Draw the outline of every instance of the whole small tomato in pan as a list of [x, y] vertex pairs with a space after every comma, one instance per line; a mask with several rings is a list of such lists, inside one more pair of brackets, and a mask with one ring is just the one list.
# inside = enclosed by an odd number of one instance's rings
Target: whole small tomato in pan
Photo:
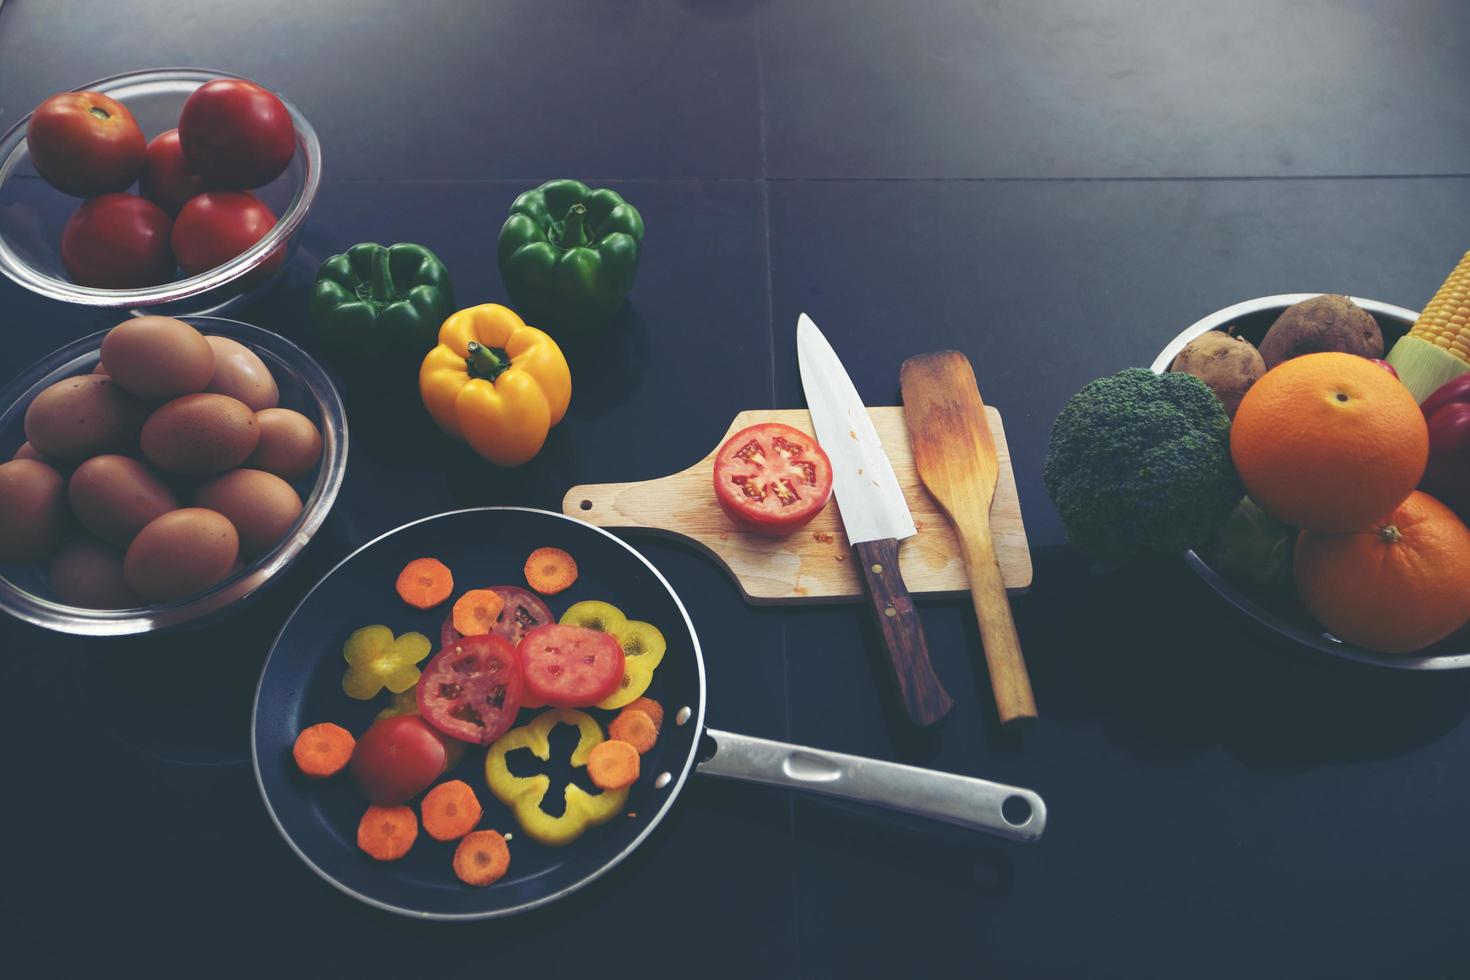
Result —
[[444, 737], [417, 715], [407, 714], [376, 721], [356, 742], [349, 765], [353, 777], [370, 801], [375, 805], [392, 806], [401, 804], [429, 787], [450, 766], [450, 754]]

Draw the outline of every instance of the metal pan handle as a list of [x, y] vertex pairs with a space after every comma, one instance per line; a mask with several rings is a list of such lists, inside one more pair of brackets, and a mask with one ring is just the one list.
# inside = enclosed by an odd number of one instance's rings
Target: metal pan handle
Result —
[[1036, 792], [980, 779], [708, 729], [707, 734], [717, 746], [714, 755], [696, 766], [699, 773], [772, 785], [879, 806], [1023, 842], [1035, 841], [1042, 835], [1046, 820], [1046, 805]]

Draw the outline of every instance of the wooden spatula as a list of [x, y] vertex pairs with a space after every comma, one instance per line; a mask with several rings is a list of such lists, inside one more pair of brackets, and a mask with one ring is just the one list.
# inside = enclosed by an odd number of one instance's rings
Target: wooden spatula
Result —
[[914, 459], [921, 480], [954, 524], [960, 541], [996, 704], [1002, 724], [1036, 716], [1035, 702], [990, 531], [990, 511], [999, 473], [996, 452], [972, 367], [964, 355], [954, 350], [912, 356], [901, 366], [901, 389]]

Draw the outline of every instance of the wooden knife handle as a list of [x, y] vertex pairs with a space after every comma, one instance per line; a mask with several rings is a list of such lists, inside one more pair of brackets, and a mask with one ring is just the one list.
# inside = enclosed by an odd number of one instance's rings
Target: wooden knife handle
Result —
[[853, 544], [852, 551], [861, 571], [900, 691], [906, 712], [913, 723], [920, 726], [930, 726], [943, 719], [953, 707], [953, 702], [932, 668], [920, 618], [899, 571], [898, 542], [893, 538]]
[[1037, 709], [1003, 579], [989, 531], [988, 522], [980, 521], [956, 525], [970, 581], [971, 591], [1000, 722], [1006, 724], [1019, 719], [1036, 717]]

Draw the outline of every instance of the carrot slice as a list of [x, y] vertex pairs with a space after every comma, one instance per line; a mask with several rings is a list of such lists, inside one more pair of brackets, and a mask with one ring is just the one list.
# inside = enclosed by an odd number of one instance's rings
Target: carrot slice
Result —
[[471, 787], [463, 781], [455, 779], [435, 786], [423, 799], [421, 805], [422, 821], [425, 831], [434, 839], [441, 842], [458, 839], [470, 833], [482, 817], [482, 808]]
[[509, 867], [510, 855], [505, 838], [496, 830], [483, 830], [470, 833], [462, 839], [456, 849], [452, 862], [455, 874], [466, 884], [477, 886], [489, 885], [504, 875]]
[[592, 782], [602, 790], [614, 791], [631, 786], [638, 778], [640, 767], [640, 753], [633, 745], [618, 739], [609, 739], [593, 747], [587, 759], [587, 772]]
[[656, 742], [658, 730], [651, 717], [645, 712], [624, 709], [609, 725], [608, 732], [610, 739], [621, 740], [629, 744], [641, 755], [652, 749]]
[[652, 721], [656, 731], [661, 731], [662, 724], [664, 717], [664, 710], [660, 703], [653, 699], [646, 697], [640, 697], [624, 707], [623, 711], [641, 711], [648, 715]]
[[356, 743], [350, 732], [333, 723], [320, 723], [304, 729], [298, 736], [293, 747], [293, 756], [300, 771], [309, 777], [322, 778], [331, 776], [342, 770], [349, 761]]
[[545, 595], [557, 594], [570, 587], [577, 580], [578, 570], [575, 560], [568, 552], [557, 548], [543, 547], [533, 551], [526, 561], [524, 571], [528, 583], [538, 592]]
[[357, 837], [358, 847], [378, 861], [392, 861], [402, 858], [411, 849], [418, 832], [418, 822], [412, 809], [407, 806], [388, 806], [369, 806], [360, 821]]
[[486, 634], [490, 632], [497, 622], [505, 603], [504, 598], [494, 590], [488, 589], [469, 590], [454, 603], [452, 613], [452, 624], [454, 629], [465, 636]]
[[400, 573], [396, 581], [396, 591], [407, 604], [422, 609], [428, 609], [446, 600], [453, 590], [453, 577], [448, 567], [435, 558], [420, 558], [409, 562]]

